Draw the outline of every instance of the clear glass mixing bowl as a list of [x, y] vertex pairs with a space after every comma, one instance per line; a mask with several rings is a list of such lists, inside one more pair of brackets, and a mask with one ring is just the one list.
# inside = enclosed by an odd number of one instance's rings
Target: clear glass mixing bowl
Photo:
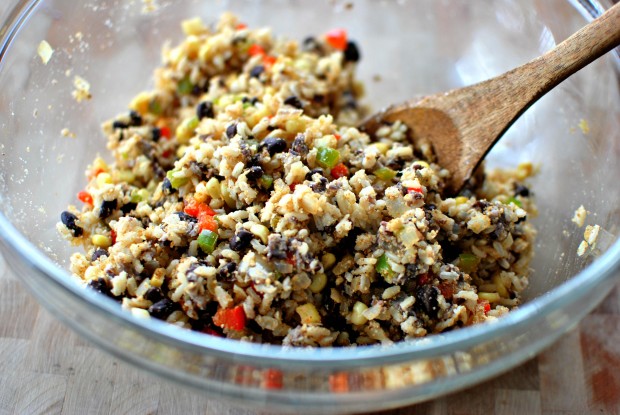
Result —
[[[161, 44], [181, 39], [180, 20], [197, 15], [212, 23], [225, 9], [238, 13], [250, 26], [270, 25], [276, 33], [299, 39], [343, 26], [362, 48], [363, 58], [358, 71], [367, 88], [367, 102], [376, 108], [414, 96], [466, 85], [498, 74], [543, 53], [601, 12], [601, 6], [594, 1], [534, 0], [462, 1], [400, 0], [322, 1], [246, 0], [214, 1], [154, 1], [157, 11], [143, 11], [151, 2], [125, 1], [23, 0], [8, 9], [0, 34], [0, 244], [9, 265], [37, 298], [62, 321], [105, 350], [144, 369], [218, 397], [250, 405], [310, 412], [365, 411], [417, 402], [472, 385], [526, 361], [571, 328], [606, 295], [620, 270], [620, 185], [620, 104], [618, 55], [610, 54], [588, 66], [541, 100], [516, 123], [489, 156], [489, 164], [513, 166], [525, 160], [541, 166], [531, 185], [541, 211], [536, 221], [539, 231], [527, 304], [496, 323], [467, 328], [416, 341], [392, 345], [338, 349], [294, 349], [237, 342], [182, 330], [155, 320], [138, 320], [110, 300], [80, 288], [71, 278], [66, 268], [72, 248], [56, 234], [55, 225], [61, 212], [85, 183], [83, 171], [97, 153], [105, 154], [105, 141], [99, 123], [124, 110], [131, 97], [151, 84], [150, 76], [159, 61]], [[602, 226], [596, 251], [580, 258], [575, 254], [583, 233], [570, 220], [581, 203], [591, 212], [586, 222]], [[93, 100], [77, 103], [71, 95], [74, 74], [90, 81]], [[43, 38], [56, 50], [46, 66], [35, 51]], [[75, 134], [75, 139], [61, 135], [63, 128]]]

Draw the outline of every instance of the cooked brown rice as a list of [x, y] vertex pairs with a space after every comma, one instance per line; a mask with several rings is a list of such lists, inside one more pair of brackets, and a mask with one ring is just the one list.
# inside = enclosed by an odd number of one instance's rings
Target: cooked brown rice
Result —
[[324, 36], [297, 42], [273, 37], [268, 29], [250, 30], [228, 13], [211, 29], [195, 18], [182, 24], [187, 38], [177, 47], [165, 49], [163, 65], [155, 71], [155, 89], [138, 94], [130, 104], [131, 112], [120, 115], [103, 126], [114, 161], [109, 164], [99, 157], [88, 168], [89, 183], [79, 196], [83, 207], [70, 206], [57, 226], [61, 234], [86, 250], [71, 257], [71, 271], [88, 286], [113, 298], [138, 317], [161, 319], [182, 327], [242, 340], [300, 346], [340, 346], [398, 341], [492, 320], [519, 304], [521, 292], [526, 288], [534, 231], [527, 217], [535, 212], [526, 187], [521, 183], [532, 171], [527, 163], [515, 170], [480, 173], [456, 198], [442, 194], [448, 171], [434, 163], [430, 147], [414, 148], [407, 140], [407, 129], [402, 123], [386, 124], [371, 137], [354, 127], [365, 114], [359, 101], [363, 87], [353, 76], [359, 52], [352, 41], [342, 45]]

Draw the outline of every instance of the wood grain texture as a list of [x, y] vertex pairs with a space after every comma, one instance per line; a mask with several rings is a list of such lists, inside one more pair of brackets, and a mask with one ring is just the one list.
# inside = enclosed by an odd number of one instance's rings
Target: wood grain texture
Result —
[[[103, 353], [60, 324], [48, 313], [38, 307], [0, 259], [0, 414], [58, 414], [67, 415], [98, 414], [154, 414], [250, 415], [271, 413], [259, 408], [252, 410], [220, 402], [155, 377]], [[534, 414], [556, 415], [620, 414], [620, 286], [618, 286], [598, 308], [575, 329], [538, 357], [505, 374], [468, 390], [421, 404], [390, 411], [378, 412], [374, 415], [405, 415]]]

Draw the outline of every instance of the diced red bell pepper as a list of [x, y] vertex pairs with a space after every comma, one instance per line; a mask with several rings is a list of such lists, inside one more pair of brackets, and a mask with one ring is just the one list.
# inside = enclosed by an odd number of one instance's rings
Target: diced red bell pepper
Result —
[[347, 177], [349, 174], [348, 168], [342, 163], [338, 164], [332, 168], [331, 173], [331, 174], [333, 178], [337, 179], [341, 177]]
[[161, 126], [160, 129], [161, 136], [167, 138], [165, 139], [170, 139], [172, 135], [171, 132], [170, 128], [167, 126]]
[[410, 193], [423, 193], [423, 189], [420, 187], [409, 187], [408, 189], [407, 187], [407, 192]]
[[479, 298], [478, 303], [483, 307], [484, 313], [486, 316], [491, 309], [491, 306], [489, 302], [490, 301], [480, 299]]
[[336, 140], [340, 140], [341, 139], [341, 135], [339, 134], [334, 134], [334, 138], [335, 136]]
[[290, 265], [295, 265], [296, 263], [295, 257], [293, 253], [289, 252], [288, 254], [287, 252], [287, 260], [286, 258], [287, 263], [292, 264]]
[[299, 183], [291, 183], [293, 184], [289, 185], [290, 190], [293, 192], [294, 192], [296, 187]]
[[218, 224], [215, 220], [213, 216], [205, 214], [199, 214], [198, 218], [198, 222], [200, 233], [204, 230], [208, 230], [214, 232], [216, 232], [218, 228]]
[[198, 219], [198, 225], [200, 231], [207, 230], [214, 232], [216, 232], [218, 228], [218, 225], [214, 218], [216, 213], [210, 206], [205, 203], [198, 202], [194, 199], [190, 199], [189, 201], [185, 202], [184, 212], [189, 215]]
[[267, 369], [264, 373], [264, 384], [266, 389], [282, 389], [283, 385], [283, 375], [281, 371], [276, 369]]
[[263, 47], [257, 44], [253, 44], [249, 47], [248, 52], [248, 54], [251, 56], [261, 55], [265, 55], [266, 53]]
[[218, 326], [227, 329], [236, 331], [240, 331], [244, 329], [246, 324], [246, 316], [244, 311], [243, 306], [240, 305], [233, 308], [228, 309], [224, 309], [220, 308], [213, 317], [213, 323]]
[[168, 149], [163, 152], [162, 151], [162, 156], [163, 158], [167, 158], [171, 156], [173, 153], [174, 152], [170, 149]]
[[91, 194], [89, 192], [85, 191], [80, 191], [79, 193], [78, 191], [77, 197], [79, 200], [86, 204], [93, 205], [93, 198]]
[[236, 25], [236, 29], [238, 30], [242, 30], [247, 28], [248, 26], [244, 23], [239, 23]]
[[328, 44], [329, 44], [336, 49], [344, 51], [347, 47], [348, 39], [346, 30], [342, 29], [334, 29], [326, 33], [325, 37]]
[[116, 243], [117, 235], [116, 231], [113, 229], [112, 228], [110, 232], [111, 234], [112, 245], [114, 245]]
[[267, 67], [271, 67], [276, 62], [277, 58], [271, 55], [264, 55], [263, 60], [263, 64]]
[[191, 216], [198, 218], [202, 214], [210, 215], [211, 216], [215, 216], [216, 212], [211, 209], [210, 206], [205, 203], [199, 202], [194, 199], [191, 199], [187, 201], [186, 200], [185, 205], [184, 212]]

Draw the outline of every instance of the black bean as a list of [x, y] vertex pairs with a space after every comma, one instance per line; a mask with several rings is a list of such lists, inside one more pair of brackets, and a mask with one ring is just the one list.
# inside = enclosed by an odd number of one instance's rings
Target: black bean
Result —
[[198, 220], [194, 217], [184, 212], [180, 211], [176, 212], [173, 213], [177, 215], [178, 215], [180, 220], [183, 221], [193, 223], [197, 223]]
[[484, 211], [489, 205], [490, 207], [490, 203], [484, 200], [478, 200], [472, 205], [474, 208], [478, 208], [482, 211]]
[[237, 133], [237, 125], [238, 124], [234, 123], [228, 126], [226, 130], [226, 134], [229, 139], [232, 139]]
[[105, 279], [103, 278], [97, 278], [99, 279], [94, 279], [89, 281], [87, 285], [87, 287], [95, 291], [105, 295], [111, 296], [110, 288], [109, 288]]
[[422, 285], [417, 288], [415, 293], [416, 301], [414, 307], [416, 310], [424, 312], [429, 318], [433, 319], [437, 318], [439, 310], [439, 306], [437, 298], [439, 292], [437, 288], [431, 285]]
[[259, 65], [254, 67], [253, 67], [250, 72], [250, 77], [253, 78], [257, 78], [263, 73], [265, 69], [263, 65]]
[[355, 62], [359, 61], [360, 57], [360, 53], [358, 48], [355, 42], [351, 41], [349, 41], [344, 52], [344, 58], [345, 62]]
[[159, 319], [165, 319], [175, 310], [176, 306], [170, 299], [165, 298], [153, 304], [148, 310], [151, 315], [152, 316]]
[[237, 268], [237, 264], [233, 262], [231, 262], [224, 264], [218, 271], [215, 278], [219, 281], [230, 281], [234, 279], [234, 275], [233, 274]]
[[129, 114], [130, 120], [130, 126], [138, 126], [142, 125], [143, 120], [139, 113], [133, 110], [130, 110]]
[[114, 121], [112, 125], [113, 129], [126, 129], [130, 126], [126, 123], [121, 121]]
[[286, 141], [280, 138], [273, 137], [269, 137], [262, 141], [261, 147], [262, 146], [266, 147], [268, 152], [272, 156], [277, 153], [285, 151], [287, 146]]
[[239, 252], [249, 247], [251, 242], [254, 237], [252, 233], [245, 230], [240, 230], [230, 239], [229, 244], [230, 248], [235, 251]]
[[302, 44], [302, 47], [304, 51], [315, 52], [319, 52], [323, 49], [322, 48], [319, 42], [316, 38], [315, 38], [311, 36], [305, 38]]
[[260, 166], [262, 160], [261, 157], [260, 153], [259, 153], [250, 157], [246, 163], [246, 164], [248, 167], [253, 166]]
[[321, 193], [325, 192], [327, 188], [327, 184], [329, 183], [328, 179], [324, 177], [321, 177], [318, 182], [317, 182], [310, 184], [310, 187], [313, 191], [317, 193]]
[[318, 173], [318, 174], [323, 175], [323, 169], [321, 168], [315, 168], [307, 173], [305, 177], [305, 179], [311, 181], [313, 180], [313, 176]]
[[253, 166], [246, 170], [246, 177], [250, 180], [255, 180], [260, 178], [264, 173], [263, 169], [259, 166]]
[[132, 202], [126, 204], [121, 207], [121, 211], [126, 215], [136, 208], [138, 203]]
[[93, 253], [91, 257], [91, 261], [93, 262], [95, 261], [102, 256], [107, 256], [109, 255], [107, 251], [106, 250], [101, 248], [97, 248]]
[[172, 186], [170, 181], [167, 177], [165, 178], [164, 179], [162, 185], [162, 191], [166, 194], [168, 195], [173, 193], [175, 190]]
[[103, 219], [104, 219], [110, 216], [117, 207], [117, 200], [107, 201], [104, 200], [101, 205], [99, 212], [99, 217]]
[[319, 104], [323, 103], [325, 100], [325, 95], [321, 94], [315, 94], [313, 97], [313, 101]]
[[198, 119], [201, 120], [204, 118], [212, 118], [214, 117], [214, 113], [213, 104], [211, 101], [204, 101], [199, 103], [196, 109], [196, 114]]
[[287, 259], [287, 251], [288, 247], [287, 244], [287, 240], [278, 234], [274, 234], [269, 237], [268, 244], [267, 258], [271, 260], [272, 259], [278, 259], [282, 260]]
[[515, 188], [515, 192], [514, 195], [517, 196], [529, 197], [530, 193], [529, 189], [525, 186], [521, 185], [517, 185]]
[[76, 224], [77, 217], [73, 214], [67, 211], [63, 211], [61, 214], [61, 222], [69, 229], [70, 229], [75, 237], [81, 236], [83, 233], [83, 229]]
[[151, 129], [152, 135], [152, 140], [154, 141], [158, 141], [161, 137], [161, 129], [157, 127], [155, 127]]
[[298, 155], [305, 156], [309, 153], [309, 149], [305, 142], [305, 135], [303, 134], [297, 134], [291, 146], [291, 152]]
[[247, 104], [254, 106], [259, 102], [259, 99], [256, 97], [252, 97], [252, 98], [245, 96], [242, 99], [242, 103]]
[[144, 296], [144, 298], [152, 302], [152, 303], [156, 303], [160, 301], [164, 298], [164, 295], [161, 289], [157, 287], [152, 287], [147, 290], [147, 291]]
[[296, 96], [290, 96], [283, 101], [284, 105], [289, 105], [299, 109], [303, 109], [303, 104], [300, 99]]

